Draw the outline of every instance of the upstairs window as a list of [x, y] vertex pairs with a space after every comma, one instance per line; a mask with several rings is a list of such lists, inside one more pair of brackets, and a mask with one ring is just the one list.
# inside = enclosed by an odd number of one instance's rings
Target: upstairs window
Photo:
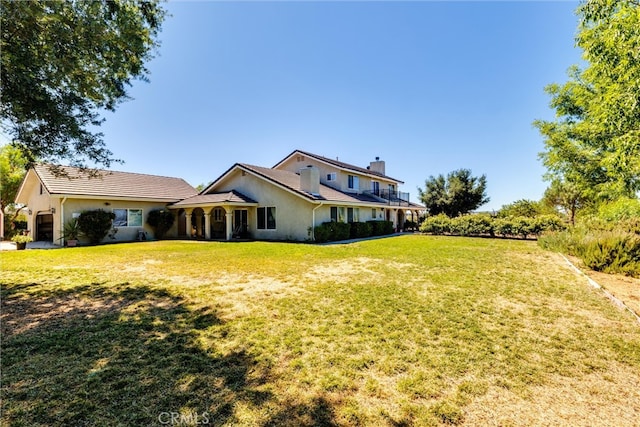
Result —
[[329, 181], [335, 181], [336, 179], [336, 174], [335, 172], [333, 173], [328, 173], [326, 177], [326, 180]]
[[355, 189], [355, 190], [359, 189], [359, 177], [351, 175], [348, 175], [348, 188], [351, 189]]

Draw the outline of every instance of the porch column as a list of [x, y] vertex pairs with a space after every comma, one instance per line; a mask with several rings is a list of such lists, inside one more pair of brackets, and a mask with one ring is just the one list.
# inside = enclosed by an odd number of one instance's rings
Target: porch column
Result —
[[225, 207], [226, 215], [226, 240], [228, 241], [232, 240], [233, 234], [233, 223], [232, 225], [233, 217], [233, 212], [230, 207]]
[[192, 236], [192, 220], [191, 222], [192, 209], [185, 209], [186, 229], [187, 238], [191, 238]]
[[210, 220], [211, 214], [210, 212], [206, 212], [204, 213], [205, 225], [205, 239], [211, 239], [211, 222]]

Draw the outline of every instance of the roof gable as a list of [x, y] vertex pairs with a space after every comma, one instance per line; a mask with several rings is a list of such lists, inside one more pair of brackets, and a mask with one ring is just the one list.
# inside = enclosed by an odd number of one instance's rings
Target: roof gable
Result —
[[52, 195], [131, 198], [176, 201], [195, 195], [197, 191], [183, 179], [179, 178], [116, 171], [98, 170], [98, 176], [92, 177], [78, 168], [65, 166], [60, 167], [67, 176], [54, 175], [49, 165], [41, 164], [34, 166], [33, 170], [48, 192]]
[[404, 183], [403, 181], [396, 179], [372, 170], [336, 160], [300, 150], [295, 150], [272, 167], [276, 169], [282, 164], [294, 156], [299, 155], [310, 157], [318, 161], [325, 163], [343, 170], [350, 171], [365, 175], [372, 177], [380, 178], [396, 182], [397, 183]]
[[235, 170], [238, 169], [256, 176], [298, 196], [307, 200], [314, 202], [326, 201], [340, 203], [360, 203], [385, 205], [387, 203], [371, 195], [346, 193], [320, 183], [319, 188], [319, 194], [314, 194], [301, 190], [300, 175], [291, 171], [275, 169], [240, 163], [236, 163], [202, 192], [199, 194], [204, 195], [209, 192], [215, 191], [216, 187], [228, 176]]

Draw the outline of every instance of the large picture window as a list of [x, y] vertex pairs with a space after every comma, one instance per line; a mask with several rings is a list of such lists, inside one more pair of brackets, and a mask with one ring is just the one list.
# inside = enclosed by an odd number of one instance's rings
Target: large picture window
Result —
[[143, 213], [142, 209], [113, 209], [113, 213], [115, 214], [115, 218], [113, 222], [114, 227], [143, 227]]
[[258, 207], [257, 210], [257, 229], [276, 229], [276, 207]]

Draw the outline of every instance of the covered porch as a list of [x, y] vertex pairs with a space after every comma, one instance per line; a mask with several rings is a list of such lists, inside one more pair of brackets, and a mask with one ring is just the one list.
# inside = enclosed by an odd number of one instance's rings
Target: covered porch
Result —
[[236, 191], [199, 195], [183, 200], [170, 206], [170, 209], [177, 211], [178, 227], [178, 237], [183, 238], [213, 240], [225, 240], [229, 241], [238, 238], [250, 238], [252, 230], [250, 225], [255, 213], [258, 203]]

